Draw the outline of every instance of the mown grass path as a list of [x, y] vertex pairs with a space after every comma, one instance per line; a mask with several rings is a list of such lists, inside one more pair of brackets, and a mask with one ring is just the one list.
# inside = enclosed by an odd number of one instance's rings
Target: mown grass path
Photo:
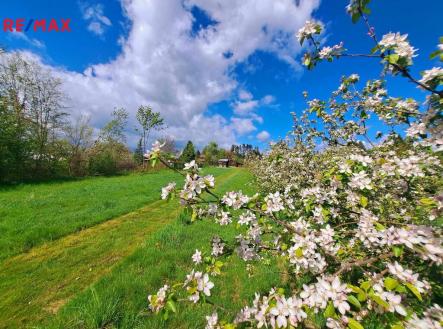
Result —
[[[182, 214], [177, 218], [147, 237], [142, 246], [137, 249], [94, 283], [76, 295], [52, 317], [37, 327], [43, 329], [114, 329], [200, 329], [206, 326], [205, 316], [213, 313], [214, 307], [210, 304], [181, 303], [177, 305], [177, 312], [166, 321], [161, 317], [148, 312], [147, 295], [156, 291], [166, 283], [170, 285], [182, 281], [192, 268], [204, 271], [204, 266], [194, 266], [191, 261], [192, 254], [199, 248], [206, 256], [211, 253], [211, 237], [218, 235], [231, 246], [240, 232], [244, 232], [246, 228], [238, 227], [235, 223], [221, 227], [209, 218], [189, 224], [190, 214]], [[245, 270], [246, 263], [235, 254], [221, 258], [225, 264], [221, 275], [211, 278], [215, 285], [207, 300], [222, 308], [216, 308], [220, 316], [228, 319], [241, 308], [251, 303], [255, 292], [268, 292], [271, 287], [286, 287], [287, 272], [281, 272], [263, 262], [257, 261], [249, 262], [249, 271]], [[234, 175], [223, 177], [221, 184], [217, 183], [217, 191], [219, 195], [231, 190], [240, 190], [249, 195], [253, 195], [256, 189], [252, 175], [245, 170], [236, 170]]]
[[[181, 209], [176, 202], [167, 203], [163, 201], [157, 201], [135, 211], [84, 230], [34, 248], [26, 253], [15, 256], [2, 262], [0, 270], [0, 328], [22, 328], [27, 327], [31, 324], [38, 324], [54, 314], [69, 300], [111, 270], [114, 265], [141, 246], [148, 236], [176, 218]], [[220, 187], [226, 181], [239, 174], [239, 170], [232, 169], [223, 172], [217, 177]]]

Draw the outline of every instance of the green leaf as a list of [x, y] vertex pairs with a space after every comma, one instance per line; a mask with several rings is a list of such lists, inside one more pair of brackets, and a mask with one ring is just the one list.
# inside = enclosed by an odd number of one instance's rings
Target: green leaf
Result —
[[363, 293], [363, 290], [359, 287], [349, 284], [346, 286], [350, 289], [355, 293]]
[[194, 222], [197, 218], [197, 212], [195, 211], [194, 210], [191, 216], [191, 222]]
[[370, 53], [373, 54], [379, 49], [379, 46], [377, 45], [371, 49]]
[[399, 284], [399, 282], [395, 279], [391, 277], [387, 277], [384, 281], [384, 286], [388, 289], [386, 290], [391, 291], [395, 289]]
[[325, 318], [332, 318], [337, 315], [336, 314], [335, 309], [332, 302], [329, 302], [327, 308], [325, 310], [324, 314]]
[[299, 258], [303, 257], [303, 249], [299, 247], [299, 248], [296, 249], [295, 253], [297, 258]]
[[372, 285], [370, 281], [365, 281], [361, 283], [360, 286], [363, 290], [367, 292], [371, 287]]
[[233, 324], [229, 323], [228, 324], [224, 324], [223, 327], [223, 329], [234, 329], [237, 327]]
[[391, 325], [391, 329], [404, 329], [404, 326], [400, 323], [398, 323], [396, 324], [392, 326]]
[[360, 302], [362, 302], [366, 301], [367, 297], [366, 293], [362, 292], [360, 293], [358, 293], [357, 297]]
[[163, 314], [163, 318], [165, 321], [168, 320], [169, 314], [168, 310], [167, 312], [166, 310]]
[[418, 201], [423, 205], [428, 206], [432, 206], [436, 205], [436, 203], [434, 199], [430, 198], [422, 198]]
[[178, 312], [177, 311], [176, 306], [174, 301], [170, 300], [168, 300], [168, 302], [166, 304], [168, 309], [172, 311], [174, 313]]
[[433, 59], [439, 55], [441, 51], [439, 50], [437, 50], [433, 52], [430, 54], [430, 59]]
[[364, 328], [359, 322], [352, 318], [349, 318], [348, 321], [349, 321], [348, 323], [348, 327], [351, 329], [364, 329]]
[[359, 301], [356, 297], [352, 295], [348, 295], [348, 296], [347, 300], [353, 305], [357, 308], [360, 309], [361, 309], [361, 305]]
[[398, 54], [390, 54], [392, 55], [387, 55], [385, 58], [385, 60], [391, 64], [397, 64], [397, 63], [399, 59], [400, 58]]
[[157, 158], [153, 158], [151, 162], [151, 166], [154, 167], [155, 167], [156, 164], [158, 160]]
[[360, 14], [358, 13], [354, 13], [356, 14], [353, 14], [351, 18], [353, 23], [355, 23], [353, 24], [357, 23], [360, 18]]
[[363, 207], [364, 207], [365, 209], [368, 204], [368, 198], [362, 195], [360, 198], [360, 202]]
[[395, 257], [400, 257], [403, 253], [403, 247], [401, 246], [394, 246], [393, 248], [393, 252]]
[[370, 298], [378, 304], [386, 309], [389, 309], [390, 305], [379, 296], [371, 293]]
[[422, 301], [422, 298], [420, 293], [416, 287], [410, 283], [405, 283], [406, 287], [421, 301]]
[[395, 289], [396, 292], [402, 293], [406, 293], [407, 291], [406, 287], [402, 285], [398, 285]]

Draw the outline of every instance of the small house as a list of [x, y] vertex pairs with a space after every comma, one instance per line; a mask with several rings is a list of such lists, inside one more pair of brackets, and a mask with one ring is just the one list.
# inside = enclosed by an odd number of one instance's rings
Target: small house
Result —
[[219, 159], [218, 162], [218, 166], [221, 167], [227, 167], [225, 168], [229, 167], [229, 159]]

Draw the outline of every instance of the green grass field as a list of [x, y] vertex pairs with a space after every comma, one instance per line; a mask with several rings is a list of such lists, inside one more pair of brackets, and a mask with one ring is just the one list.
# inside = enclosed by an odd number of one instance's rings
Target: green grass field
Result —
[[141, 175], [134, 175], [106, 178], [90, 178], [78, 181], [35, 184], [28, 184], [0, 189], [0, 261], [5, 258], [26, 251], [35, 246], [47, 241], [53, 240], [74, 232], [129, 212], [158, 199], [158, 190], [169, 181], [178, 179], [178, 175], [169, 171], [163, 171]]
[[[157, 173], [106, 178], [96, 178], [73, 182], [28, 185], [0, 190], [2, 226], [8, 228], [4, 236], [0, 237], [2, 245], [10, 246], [6, 252], [2, 249], [2, 261], [0, 271], [0, 328], [199, 328], [204, 326], [204, 317], [212, 309], [208, 306], [189, 306], [180, 309], [177, 315], [164, 322], [160, 318], [147, 313], [147, 295], [157, 290], [165, 280], [169, 281], [180, 280], [191, 269], [190, 258], [196, 248], [210, 251], [209, 240], [213, 234], [218, 234], [227, 239], [233, 239], [236, 231], [231, 227], [222, 227], [210, 222], [197, 222], [189, 226], [184, 219], [177, 201], [167, 203], [159, 200], [159, 188], [169, 181], [178, 179], [177, 175], [164, 171]], [[222, 305], [225, 310], [236, 310], [248, 301], [257, 288], [267, 289], [280, 281], [280, 274], [272, 273], [270, 267], [257, 265], [251, 278], [247, 276], [242, 262], [234, 256], [224, 274], [214, 280], [215, 284], [213, 302]], [[251, 175], [243, 169], [225, 169], [211, 168], [207, 170], [216, 176], [219, 193], [236, 188], [252, 193]]]

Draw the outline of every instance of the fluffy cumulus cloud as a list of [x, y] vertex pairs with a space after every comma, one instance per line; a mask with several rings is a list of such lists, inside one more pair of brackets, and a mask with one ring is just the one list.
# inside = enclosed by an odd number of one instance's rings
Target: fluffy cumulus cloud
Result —
[[231, 117], [232, 126], [237, 133], [241, 135], [247, 134], [256, 130], [257, 129], [254, 124], [252, 118], [241, 118], [233, 117], [232, 119]]
[[104, 15], [104, 8], [102, 4], [98, 3], [99, 4], [90, 5], [86, 3], [81, 3], [80, 6], [82, 11], [83, 19], [87, 21], [88, 23], [87, 29], [98, 36], [102, 36], [104, 33], [106, 28], [112, 25], [111, 21], [108, 17]]
[[260, 99], [255, 99], [251, 93], [241, 89], [238, 96], [238, 100], [233, 103], [232, 105], [234, 113], [241, 116], [253, 116], [257, 108], [261, 106], [268, 106], [275, 102], [275, 97], [271, 95], [267, 95]]
[[267, 141], [270, 137], [270, 134], [266, 131], [262, 131], [256, 135], [257, 139], [263, 142]]
[[[239, 83], [230, 73], [235, 65], [247, 60], [250, 55], [259, 50], [271, 52], [293, 67], [297, 66], [294, 57], [301, 49], [293, 36], [317, 7], [321, 0], [122, 0], [123, 11], [132, 24], [129, 33], [122, 42], [122, 52], [117, 58], [109, 62], [90, 66], [82, 74], [54, 67], [54, 72], [64, 80], [64, 87], [70, 99], [69, 107], [73, 113], [85, 113], [90, 115], [95, 126], [99, 127], [107, 120], [114, 107], [125, 107], [130, 113], [132, 118], [131, 127], [135, 126], [135, 111], [140, 104], [149, 104], [163, 115], [168, 125], [167, 133], [181, 142], [192, 138], [199, 146], [213, 139], [224, 147], [236, 142], [239, 136], [253, 132], [256, 128], [254, 122], [260, 123], [264, 120], [253, 111], [259, 106], [275, 102], [272, 95], [256, 100], [251, 93], [245, 90], [239, 91]], [[90, 29], [98, 34], [111, 23], [103, 13], [103, 6], [97, 5], [83, 8], [84, 17], [90, 22]], [[207, 114], [209, 104], [232, 98], [234, 91], [236, 96], [233, 105], [234, 117], [230, 118]], [[196, 6], [216, 23], [193, 30], [194, 19], [192, 9]], [[258, 138], [265, 140], [269, 138], [269, 133], [262, 131]], [[134, 142], [135, 134], [128, 140]]]

